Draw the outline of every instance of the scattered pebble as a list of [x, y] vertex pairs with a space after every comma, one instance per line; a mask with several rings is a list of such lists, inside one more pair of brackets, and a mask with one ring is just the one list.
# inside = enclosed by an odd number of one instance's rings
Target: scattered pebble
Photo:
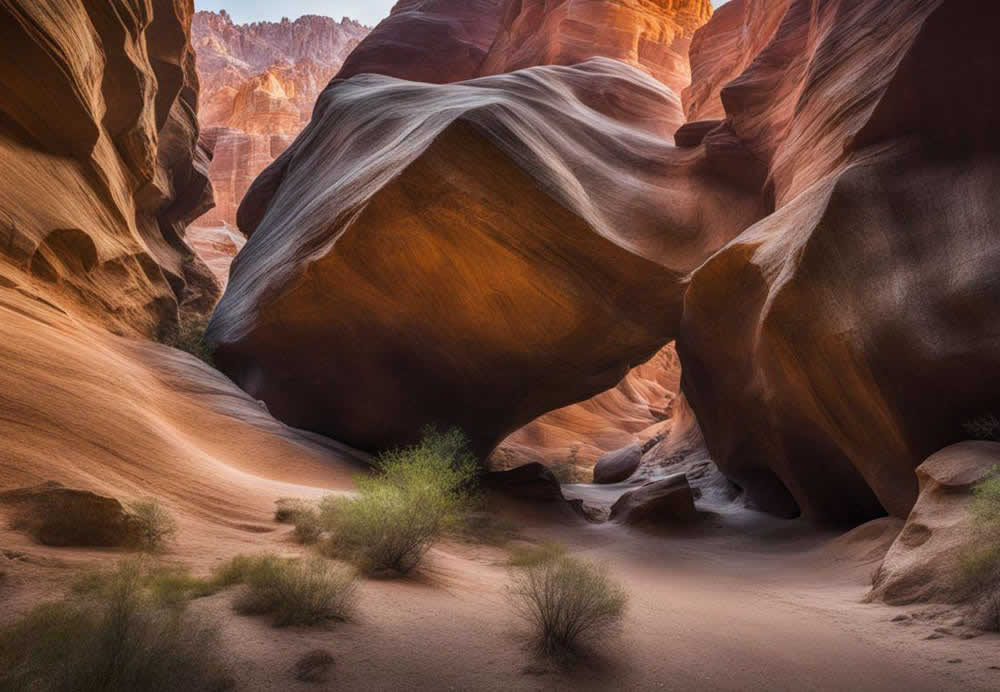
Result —
[[906, 622], [910, 620], [910, 616], [904, 614], [900, 614], [892, 618], [891, 621], [895, 623]]

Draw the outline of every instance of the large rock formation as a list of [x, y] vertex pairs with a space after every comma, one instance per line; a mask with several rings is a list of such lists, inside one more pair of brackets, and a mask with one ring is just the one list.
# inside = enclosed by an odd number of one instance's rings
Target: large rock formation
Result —
[[642, 69], [679, 93], [690, 83], [689, 46], [694, 32], [712, 16], [711, 0], [561, 0], [524, 0], [508, 3], [500, 30], [480, 69], [480, 75], [496, 74], [543, 64], [570, 65], [580, 63], [593, 56], [614, 58]]
[[[719, 91], [727, 117], [700, 145], [709, 160], [737, 141], [767, 169], [767, 196], [775, 209], [695, 272], [686, 299], [679, 350], [684, 368], [683, 388], [698, 417], [713, 459], [762, 508], [786, 515], [801, 513], [818, 520], [859, 521], [887, 512], [905, 518], [917, 498], [916, 466], [934, 451], [963, 438], [962, 422], [1000, 405], [1000, 280], [995, 269], [1000, 258], [1000, 204], [994, 192], [1000, 176], [1000, 98], [993, 86], [999, 62], [992, 37], [1000, 9], [986, 0], [884, 0], [865, 2], [795, 0], [780, 17], [772, 41], [752, 61], [746, 71]], [[700, 85], [689, 92], [689, 113], [703, 113], [718, 85]], [[773, 25], [781, 4], [758, 2], [743, 14]]]
[[211, 207], [212, 197], [205, 173], [207, 158], [198, 148], [198, 81], [188, 34], [193, 11], [192, 0], [132, 0], [114, 4], [66, 0], [44, 3], [3, 0], [0, 4], [0, 153], [5, 183], [0, 186], [0, 285], [39, 298], [67, 313], [92, 318], [119, 332], [153, 335], [176, 324], [179, 302], [203, 309], [211, 305], [219, 292], [208, 271], [183, 244], [182, 234], [189, 220]]
[[195, 12], [192, 34], [198, 57], [197, 65], [202, 84], [200, 121], [205, 133], [203, 143], [213, 154], [209, 175], [216, 192], [216, 207], [197, 220], [198, 227], [235, 227], [236, 210], [253, 179], [281, 153], [308, 122], [317, 97], [340, 68], [344, 60], [368, 32], [368, 28], [347, 18], [339, 22], [327, 17], [308, 15], [294, 21], [270, 22], [237, 25], [223, 12]]
[[631, 367], [650, 358], [677, 333], [686, 274], [761, 214], [758, 197], [702, 171], [700, 158], [663, 137], [680, 121], [678, 98], [660, 82], [621, 62], [597, 59], [575, 67], [544, 67], [451, 85], [414, 84], [366, 74], [333, 85], [322, 95], [309, 128], [255, 183], [239, 211], [240, 227], [253, 235], [233, 267], [231, 282], [209, 329], [220, 367], [285, 421], [370, 449], [410, 442], [425, 423], [461, 426], [484, 453], [534, 416], [614, 387]]

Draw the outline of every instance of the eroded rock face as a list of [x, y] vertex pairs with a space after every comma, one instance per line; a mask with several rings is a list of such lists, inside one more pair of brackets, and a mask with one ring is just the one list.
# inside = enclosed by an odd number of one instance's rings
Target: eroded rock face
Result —
[[962, 438], [962, 422], [996, 408], [1000, 368], [1000, 286], [995, 269], [1000, 258], [1000, 206], [993, 191], [1000, 177], [997, 154], [1000, 101], [991, 86], [999, 63], [986, 17], [997, 17], [995, 4], [976, 0], [847, 2], [791, 2], [772, 39], [741, 76], [720, 90], [727, 120], [698, 146], [710, 160], [719, 153], [718, 140], [737, 141], [767, 167], [767, 194], [776, 209], [696, 271], [687, 294], [679, 350], [684, 368], [683, 388], [698, 417], [714, 461], [764, 509], [788, 516], [801, 512], [812, 519], [856, 522], [882, 514], [907, 517], [918, 495], [914, 470], [930, 453]]
[[597, 55], [617, 59], [642, 69], [679, 93], [690, 83], [690, 68], [687, 56], [692, 36], [712, 15], [711, 0], [628, 0], [613, 2], [606, 0], [524, 0], [507, 4], [498, 34], [480, 69], [480, 74], [498, 74], [537, 65], [574, 65]]
[[46, 301], [64, 311], [85, 316], [120, 332], [154, 335], [176, 323], [179, 302], [205, 309], [219, 293], [208, 271], [181, 241], [185, 225], [212, 205], [205, 151], [198, 149], [198, 83], [189, 36], [193, 8], [191, 0], [126, 0], [118, 5], [67, 0], [41, 3], [6, 0], [0, 4], [0, 121], [0, 157], [4, 162], [5, 184], [0, 186], [0, 282]]
[[[424, 423], [459, 426], [469, 434], [478, 452], [489, 452], [503, 437], [540, 414], [616, 386], [631, 366], [649, 359], [676, 333], [684, 288], [682, 277], [762, 213], [757, 196], [701, 173], [699, 156], [675, 148], [663, 135], [679, 118], [679, 100], [664, 84], [621, 62], [596, 59], [575, 67], [543, 67], [451, 85], [414, 84], [366, 74], [331, 86], [319, 101], [312, 123], [291, 148], [258, 178], [239, 211], [240, 227], [253, 235], [233, 267], [231, 283], [209, 329], [221, 367], [281, 419], [369, 450], [411, 442]], [[324, 357], [316, 358], [315, 344], [324, 344]]]
[[974, 487], [989, 476], [1000, 463], [1000, 442], [964, 442], [944, 449], [933, 455], [917, 468], [916, 474], [919, 484], [919, 497], [901, 532], [882, 563], [875, 586], [868, 598], [898, 605], [919, 602], [954, 602], [966, 600], [971, 594], [961, 571], [960, 560], [980, 542], [970, 510]]
[[414, 81], [440, 84], [467, 80], [477, 75], [480, 67], [496, 36], [505, 7], [505, 0], [399, 0], [390, 13], [348, 57], [337, 77], [345, 80], [362, 73], [380, 74]]

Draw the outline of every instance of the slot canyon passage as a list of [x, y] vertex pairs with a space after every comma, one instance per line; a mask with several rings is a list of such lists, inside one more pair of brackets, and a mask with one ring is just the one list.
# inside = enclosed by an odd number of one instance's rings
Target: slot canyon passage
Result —
[[[1000, 690], [1000, 51], [993, 36], [1000, 10], [995, 0], [674, 0], [400, 0], [377, 25], [311, 14], [272, 21], [192, 0], [0, 0], [0, 673], [0, 690], [180, 689], [178, 668], [194, 690]], [[167, 615], [171, 637], [192, 621], [211, 628], [198, 648], [226, 672], [215, 679], [186, 664], [99, 674], [82, 650], [104, 646], [106, 631], [85, 629], [89, 605], [108, 597], [101, 574], [143, 572], [134, 603]], [[559, 657], [535, 646], [512, 587], [561, 569], [606, 576], [628, 599], [610, 627]], [[351, 570], [352, 610], [277, 627], [264, 609], [244, 608], [258, 577], [222, 579], [235, 557], [266, 555], [288, 569]], [[404, 524], [423, 527], [440, 505], [405, 484], [446, 454], [478, 464], [437, 523], [416, 569], [373, 570], [372, 545]], [[366, 520], [382, 527], [345, 553], [352, 512], [386, 496], [398, 499]], [[158, 620], [142, 613], [113, 659], [140, 654]], [[40, 664], [68, 631], [75, 639], [57, 675]], [[359, 4], [328, 0], [326, 14], [347, 15]], [[73, 613], [72, 627], [44, 629], [61, 613]]]

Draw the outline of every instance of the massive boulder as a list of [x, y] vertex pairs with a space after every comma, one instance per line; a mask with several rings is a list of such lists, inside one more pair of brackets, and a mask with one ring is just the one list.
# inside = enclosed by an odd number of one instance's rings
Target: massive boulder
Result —
[[713, 14], [710, 0], [559, 0], [525, 0], [507, 3], [499, 32], [480, 69], [480, 75], [497, 74], [537, 65], [574, 65], [595, 56], [614, 58], [642, 69], [679, 93], [691, 80], [688, 52], [692, 36]]
[[538, 415], [614, 387], [631, 367], [649, 359], [677, 333], [687, 273], [762, 214], [758, 196], [703, 171], [698, 153], [677, 149], [665, 134], [681, 119], [679, 100], [669, 89], [633, 66], [597, 58], [575, 67], [542, 67], [450, 85], [415, 84], [367, 74], [333, 84], [319, 100], [312, 122], [291, 148], [257, 179], [239, 211], [240, 227], [252, 236], [233, 266], [230, 284], [208, 330], [220, 367], [283, 420], [369, 450], [411, 442], [424, 424], [459, 425], [469, 434], [478, 452], [488, 452], [506, 435]]
[[0, 5], [0, 158], [5, 163], [0, 188], [0, 282], [40, 298], [66, 312], [90, 318], [122, 333], [156, 334], [176, 324], [178, 303], [207, 309], [219, 292], [206, 268], [195, 259], [182, 240], [184, 226], [213, 203], [206, 175], [207, 157], [198, 147], [198, 82], [188, 34], [193, 11], [192, 0], [126, 0], [117, 4], [66, 0], [44, 3], [3, 0]]
[[771, 40], [743, 74], [720, 90], [727, 118], [696, 147], [710, 159], [719, 153], [718, 141], [738, 142], [767, 168], [766, 196], [775, 210], [695, 271], [686, 297], [679, 349], [684, 368], [683, 385], [716, 463], [761, 507], [786, 516], [801, 513], [816, 520], [857, 522], [886, 513], [906, 518], [918, 497], [915, 469], [929, 454], [963, 438], [963, 422], [1000, 406], [1000, 277], [1000, 203], [994, 191], [1000, 178], [1000, 98], [993, 86], [999, 65], [993, 32], [1000, 8], [985, 0], [884, 0], [864, 2], [796, 0], [788, 5]]

